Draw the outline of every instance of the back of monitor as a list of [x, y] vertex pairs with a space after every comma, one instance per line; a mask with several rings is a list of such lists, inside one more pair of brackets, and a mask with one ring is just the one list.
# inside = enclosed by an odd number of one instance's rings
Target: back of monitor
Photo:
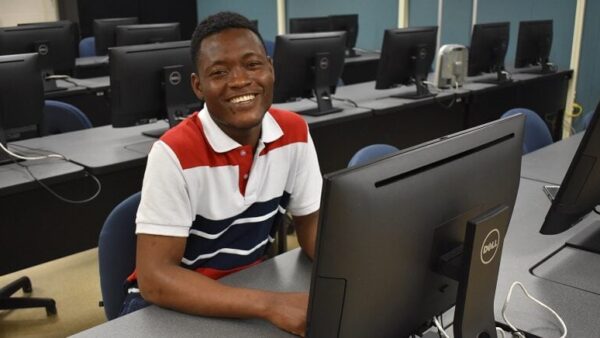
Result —
[[468, 72], [468, 51], [465, 46], [456, 44], [448, 44], [442, 46], [439, 50], [436, 62], [435, 79], [434, 79], [436, 87], [441, 88], [449, 88], [453, 87], [457, 88], [463, 85]]

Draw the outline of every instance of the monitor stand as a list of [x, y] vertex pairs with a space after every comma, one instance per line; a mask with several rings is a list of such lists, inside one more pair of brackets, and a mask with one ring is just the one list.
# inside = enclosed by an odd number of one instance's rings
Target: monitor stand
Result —
[[475, 81], [475, 82], [479, 83], [498, 84], [496, 85], [511, 83], [513, 80], [510, 78], [509, 73], [502, 69], [500, 69], [496, 71], [496, 78], [488, 79], [484, 79]]
[[331, 60], [328, 52], [324, 52], [320, 53], [315, 54], [313, 69], [315, 82], [314, 85], [314, 92], [317, 102], [317, 108], [299, 112], [301, 115], [318, 116], [325, 115], [342, 111], [342, 109], [333, 107], [329, 85], [330, 70]]
[[496, 337], [494, 314], [494, 300], [503, 243], [512, 211], [507, 206], [503, 205], [487, 211], [468, 221], [466, 231], [464, 244], [440, 257], [439, 272], [446, 276], [459, 281], [454, 319], [454, 338], [487, 337]]
[[414, 82], [416, 86], [416, 91], [417, 92], [392, 95], [390, 97], [406, 99], [419, 99], [436, 96], [438, 94], [432, 93], [430, 92], [423, 80], [418, 80]]
[[539, 75], [543, 74], [547, 74], [556, 73], [557, 71], [556, 65], [553, 64], [548, 62], [542, 63], [539, 68], [532, 69], [528, 69], [520, 72], [520, 73], [533, 74], [539, 74]]

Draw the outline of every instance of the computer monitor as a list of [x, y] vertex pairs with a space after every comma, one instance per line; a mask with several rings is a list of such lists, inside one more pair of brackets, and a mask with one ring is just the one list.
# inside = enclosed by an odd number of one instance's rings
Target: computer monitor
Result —
[[34, 53], [26, 54], [0, 55], [0, 138], [7, 142], [39, 136], [39, 126], [43, 119], [44, 93], [42, 79], [38, 63], [38, 54]]
[[[159, 119], [168, 118], [170, 127], [174, 125], [182, 118], [186, 116], [191, 112], [201, 109], [202, 104], [194, 94], [189, 81], [194, 68], [190, 56], [190, 40], [156, 44], [116, 47], [109, 49], [109, 57], [111, 97], [111, 118], [113, 127], [125, 127], [153, 122]], [[155, 132], [144, 133], [150, 136], [159, 137], [166, 130], [159, 130]]]
[[124, 17], [122, 18], [113, 18], [95, 19], [93, 23], [93, 30], [95, 39], [95, 43], [96, 55], [108, 55], [108, 48], [116, 45], [115, 38], [115, 28], [120, 25], [131, 25], [138, 24], [138, 17]]
[[454, 324], [455, 337], [496, 337], [493, 304], [502, 247], [519, 185], [524, 117], [519, 115], [489, 123], [408, 149], [370, 163], [325, 175], [315, 257], [312, 274], [307, 322], [307, 337], [407, 337], [412, 334], [420, 334], [430, 326], [431, 319], [456, 305]]
[[165, 42], [181, 41], [180, 26], [178, 22], [173, 23], [148, 24], [117, 26], [115, 29], [115, 37], [117, 46], [135, 45]]
[[[21, 26], [42, 25], [58, 25], [67, 24], [71, 21], [65, 20], [61, 20], [59, 21], [53, 21], [39, 22], [25, 23], [21, 23], [17, 24], [17, 26]], [[73, 35], [74, 49], [77, 53], [77, 57], [78, 55], [78, 50], [79, 42], [81, 38], [80, 34], [79, 25], [76, 23], [74, 23]]]
[[518, 38], [515, 61], [515, 68], [521, 68], [538, 65], [542, 68], [532, 71], [538, 73], [549, 73], [555, 71], [554, 67], [549, 63], [549, 57], [551, 49], [553, 36], [553, 20], [539, 20], [537, 21], [521, 21], [519, 27]]
[[416, 86], [416, 93], [412, 93], [396, 95], [392, 97], [415, 99], [434, 96], [428, 89], [425, 83], [435, 55], [436, 46], [437, 26], [430, 27], [415, 27], [392, 29], [385, 30], [380, 60], [378, 66], [375, 89], [387, 89], [399, 85], [409, 85], [414, 83]]
[[[0, 55], [15, 54], [37, 52], [40, 56], [38, 61], [44, 78], [48, 78], [53, 74], [72, 75], [75, 66], [76, 50], [75, 34], [76, 26], [72, 21], [60, 21], [47, 24], [39, 24], [0, 28]], [[58, 89], [53, 81], [48, 80], [44, 82], [46, 91]]]
[[353, 57], [357, 56], [355, 49], [358, 33], [359, 26], [358, 19], [358, 14], [350, 14], [346, 15], [333, 15], [329, 16], [330, 22], [330, 31], [346, 31], [346, 57]]
[[[585, 133], [554, 199], [540, 231], [543, 234], [558, 234], [570, 228], [579, 222], [584, 216], [593, 211], [596, 206], [600, 204], [600, 106], [599, 104]], [[585, 247], [592, 251], [600, 253], [600, 237], [596, 237], [596, 241], [590, 241]], [[593, 234], [600, 235], [600, 222], [596, 222], [593, 226], [589, 227], [590, 234], [589, 238], [593, 238]]]
[[290, 33], [294, 34], [301, 33], [312, 33], [325, 32], [330, 31], [330, 22], [329, 17], [306, 17], [302, 18], [289, 18]]
[[468, 76], [475, 76], [484, 73], [497, 73], [496, 79], [485, 79], [477, 82], [496, 83], [500, 83], [509, 81], [507, 74], [504, 70], [504, 61], [509, 42], [510, 22], [499, 22], [493, 23], [475, 24], [472, 31], [471, 42], [469, 53]]
[[322, 17], [290, 18], [290, 33], [310, 33], [336, 31], [346, 31], [346, 57], [355, 57], [357, 55], [354, 49], [358, 34], [358, 14], [347, 14], [345, 15], [333, 15]]
[[316, 97], [318, 108], [306, 111], [297, 112], [306, 115], [322, 115], [341, 111], [332, 106], [331, 96], [335, 91], [338, 82], [341, 76], [344, 64], [344, 51], [346, 32], [322, 32], [316, 33], [277, 35], [273, 60], [275, 74], [274, 95], [273, 102], [280, 103], [289, 101], [299, 98], [305, 98]]

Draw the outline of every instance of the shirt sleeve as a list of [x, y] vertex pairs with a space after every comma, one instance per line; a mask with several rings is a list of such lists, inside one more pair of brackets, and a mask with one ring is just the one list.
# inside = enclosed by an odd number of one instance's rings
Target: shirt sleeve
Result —
[[319, 210], [321, 198], [322, 182], [322, 177], [315, 148], [309, 132], [307, 130], [308, 136], [308, 141], [303, 151], [299, 151], [299, 155], [296, 162], [297, 167], [294, 188], [291, 194], [288, 209], [293, 216], [304, 216]]
[[136, 234], [146, 234], [187, 237], [193, 220], [190, 200], [187, 187], [181, 166], [174, 152], [163, 141], [156, 141], [149, 154], [142, 187], [141, 200], [137, 213], [136, 222]]

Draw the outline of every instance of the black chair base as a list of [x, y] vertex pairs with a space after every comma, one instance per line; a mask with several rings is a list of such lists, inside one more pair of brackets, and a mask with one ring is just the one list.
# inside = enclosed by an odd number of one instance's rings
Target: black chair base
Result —
[[57, 313], [55, 301], [49, 298], [30, 298], [10, 297], [20, 289], [27, 293], [32, 292], [32, 287], [30, 279], [26, 276], [18, 279], [1, 288], [0, 289], [0, 310], [28, 308], [45, 307], [47, 315], [54, 315]]

